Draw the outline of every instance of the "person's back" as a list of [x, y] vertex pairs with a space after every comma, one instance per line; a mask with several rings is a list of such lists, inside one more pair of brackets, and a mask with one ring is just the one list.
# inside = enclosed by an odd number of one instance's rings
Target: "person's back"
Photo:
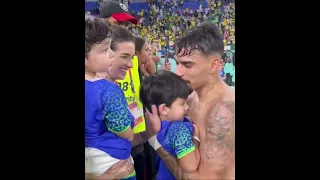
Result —
[[224, 68], [224, 72], [227, 73], [231, 73], [233, 69], [233, 64], [229, 61], [228, 60], [226, 64], [225, 62]]
[[220, 75], [222, 79], [226, 76], [225, 75], [224, 69], [221, 69], [220, 71]]
[[[159, 71], [151, 76], [145, 78], [142, 83], [142, 87], [140, 91], [141, 96], [141, 100], [148, 110], [151, 111], [151, 105], [156, 105], [159, 111], [161, 122], [161, 129], [157, 136], [159, 143], [172, 155], [178, 158], [181, 166], [188, 172], [193, 172], [197, 169], [200, 159], [200, 155], [198, 150], [199, 144], [199, 134], [195, 127], [185, 117], [189, 109], [186, 101], [191, 91], [187, 84], [179, 77], [174, 73], [167, 71]], [[176, 180], [162, 160], [159, 161], [159, 169], [157, 179], [160, 180]]]
[[230, 87], [232, 83], [231, 80], [232, 76], [231, 78], [231, 74], [234, 68], [233, 64], [232, 64], [230, 59], [228, 59], [227, 62], [224, 67], [224, 71], [226, 76], [226, 82]]
[[235, 84], [235, 69], [234, 67], [231, 73], [232, 79], [231, 78], [232, 84], [233, 87]]

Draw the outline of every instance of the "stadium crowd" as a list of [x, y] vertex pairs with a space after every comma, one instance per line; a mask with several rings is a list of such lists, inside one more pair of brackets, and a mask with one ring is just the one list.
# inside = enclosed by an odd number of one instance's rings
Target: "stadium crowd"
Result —
[[235, 6], [234, 1], [218, 0], [212, 0], [209, 4], [202, 0], [198, 0], [199, 4], [199, 9], [194, 10], [186, 8], [187, 9], [182, 9], [184, 2], [183, 0], [176, 4], [171, 0], [167, 1], [149, 2], [150, 10], [142, 9], [137, 12], [133, 10], [130, 12], [137, 15], [138, 19], [140, 19], [140, 23], [136, 25], [132, 24], [132, 31], [136, 34], [141, 35], [157, 43], [159, 43], [162, 48], [166, 48], [167, 44], [172, 45], [177, 37], [181, 36], [184, 30], [193, 27], [203, 21], [208, 20], [217, 25], [224, 36], [224, 45], [235, 45]]
[[[151, 10], [141, 9], [136, 12], [131, 9], [131, 13], [136, 15], [139, 20], [139, 24], [130, 24], [129, 27], [135, 35], [137, 34], [147, 38], [154, 47], [152, 48], [158, 51], [165, 52], [165, 49], [172, 49], [172, 48], [177, 37], [181, 36], [184, 31], [197, 25], [205, 20], [217, 25], [223, 35], [223, 41], [225, 46], [231, 47], [225, 52], [224, 61], [222, 65], [221, 75], [228, 85], [235, 86], [235, 74], [233, 73], [235, 68], [234, 62], [235, 28], [235, 5], [234, 0], [212, 0], [208, 3], [204, 0], [186, 0], [176, 1], [177, 3], [171, 0], [164, 0], [166, 1], [150, 2], [148, 4]], [[199, 2], [199, 8], [195, 9], [183, 8], [185, 1], [194, 1]], [[227, 68], [223, 68], [225, 64], [229, 64]], [[229, 62], [233, 62], [231, 67]]]

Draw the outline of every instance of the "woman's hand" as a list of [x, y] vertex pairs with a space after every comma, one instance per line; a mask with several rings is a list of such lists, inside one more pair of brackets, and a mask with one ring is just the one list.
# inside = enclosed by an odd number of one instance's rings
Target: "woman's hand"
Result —
[[86, 180], [97, 180], [116, 179], [121, 179], [129, 176], [131, 171], [133, 171], [134, 167], [131, 160], [131, 157], [129, 157], [129, 158], [125, 160], [121, 160], [110, 168], [103, 174], [100, 176], [95, 176], [91, 174], [87, 173], [86, 176]]
[[141, 70], [144, 76], [149, 76], [149, 75], [146, 69], [146, 65], [145, 64], [141, 64], [140, 66], [140, 70]]
[[154, 61], [150, 59], [148, 63], [145, 67], [146, 71], [149, 75], [153, 75], [156, 71], [156, 65]]
[[160, 60], [161, 59], [157, 56], [152, 56], [151, 60], [155, 62], [156, 63], [158, 63]]
[[134, 165], [133, 165], [131, 157], [130, 157], [126, 160], [121, 160], [125, 162], [121, 162], [120, 160], [121, 164], [119, 166], [118, 163], [111, 167], [107, 172], [110, 170], [110, 172], [114, 173], [115, 174], [114, 179], [122, 179], [128, 177], [134, 169]]
[[165, 64], [165, 70], [170, 71], [171, 69], [171, 64], [172, 63], [168, 62], [166, 63]]
[[146, 122], [146, 132], [144, 134], [147, 140], [148, 139], [155, 135], [159, 132], [161, 128], [161, 124], [160, 117], [158, 115], [158, 111], [156, 106], [154, 105], [152, 105], [152, 112], [149, 112], [147, 109], [145, 114]]

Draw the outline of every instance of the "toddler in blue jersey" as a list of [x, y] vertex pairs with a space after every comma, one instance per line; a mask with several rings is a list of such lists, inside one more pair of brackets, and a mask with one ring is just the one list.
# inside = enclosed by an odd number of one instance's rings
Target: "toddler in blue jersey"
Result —
[[[93, 81], [85, 80], [85, 145], [86, 155], [88, 159], [86, 170], [98, 176], [107, 170], [121, 160], [129, 159], [132, 147], [131, 142], [133, 138], [133, 134], [132, 130], [134, 125], [134, 119], [128, 108], [127, 102], [122, 90], [115, 84], [104, 79], [100, 79]], [[135, 179], [135, 172], [133, 171], [130, 177], [126, 178]]]
[[[197, 170], [200, 160], [199, 145], [199, 132], [196, 127], [185, 118], [189, 108], [186, 102], [186, 100], [192, 91], [185, 82], [177, 75], [169, 71], [157, 71], [154, 75], [146, 77], [142, 82], [140, 92], [140, 98], [145, 107], [151, 112], [151, 106], [156, 104], [161, 121], [161, 129], [157, 135], [157, 139], [164, 149], [179, 160], [179, 166], [184, 170], [182, 171], [191, 173]], [[157, 180], [175, 180], [175, 178], [166, 166], [164, 162], [160, 159]]]
[[[110, 48], [111, 39], [108, 25], [102, 19], [89, 16], [85, 18], [85, 168], [87, 176], [103, 176], [106, 171], [121, 160], [129, 160], [133, 161], [130, 155], [132, 146], [131, 142], [134, 136], [133, 131], [134, 119], [130, 111], [129, 111], [127, 102], [123, 92], [115, 83], [97, 77], [97, 73], [106, 72], [109, 70], [111, 62], [113, 61], [113, 52]], [[135, 180], [135, 172], [133, 168], [129, 175], [123, 179]]]

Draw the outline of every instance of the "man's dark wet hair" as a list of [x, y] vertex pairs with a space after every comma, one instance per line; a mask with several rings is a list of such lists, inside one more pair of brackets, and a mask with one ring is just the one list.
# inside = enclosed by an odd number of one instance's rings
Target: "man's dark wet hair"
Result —
[[181, 37], [176, 40], [175, 44], [176, 52], [178, 57], [189, 55], [190, 56], [194, 54], [196, 50], [197, 50], [205, 56], [211, 55], [217, 53], [222, 56], [224, 51], [224, 48], [223, 37], [220, 31], [217, 26], [211, 23], [206, 21], [186, 31]]
[[146, 77], [142, 81], [140, 91], [140, 99], [144, 106], [151, 112], [151, 106], [155, 104], [158, 108], [160, 104], [164, 104], [170, 108], [172, 104], [177, 98], [181, 98], [186, 100], [193, 90], [189, 87], [183, 79], [174, 73], [173, 72], [161, 70], [150, 76]]
[[86, 57], [88, 52], [90, 51], [92, 46], [95, 44], [99, 44], [103, 42], [106, 38], [111, 38], [111, 34], [110, 29], [108, 24], [101, 19], [87, 14], [85, 16], [85, 57]]
[[112, 25], [111, 27], [112, 37], [111, 48], [114, 52], [116, 50], [117, 44], [118, 43], [128, 42], [132, 42], [135, 43], [135, 38], [130, 31], [123, 27], [116, 25]]

